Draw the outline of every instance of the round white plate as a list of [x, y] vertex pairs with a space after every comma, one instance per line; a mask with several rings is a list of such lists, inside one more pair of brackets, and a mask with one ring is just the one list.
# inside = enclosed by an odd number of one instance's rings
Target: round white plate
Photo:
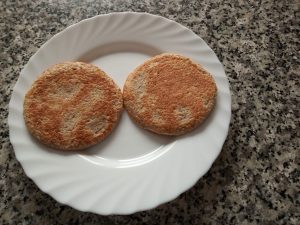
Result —
[[[231, 114], [231, 101], [228, 81], [223, 68], [217, 57], [204, 41], [187, 28], [175, 22], [162, 17], [144, 13], [137, 13], [127, 12], [102, 15], [87, 19], [69, 27], [56, 35], [44, 44], [31, 58], [22, 71], [14, 89], [9, 106], [9, 115], [8, 120], [10, 131], [10, 139], [15, 151], [16, 156], [22, 165], [26, 173], [38, 186], [42, 190], [58, 201], [82, 211], [88, 211], [104, 215], [111, 214], [128, 214], [152, 208], [171, 200], [194, 185], [198, 179], [206, 173], [220, 152], [227, 135]], [[169, 52], [182, 54], [201, 64], [213, 75], [218, 87], [218, 95], [215, 109], [203, 125], [191, 133], [177, 138], [160, 136], [141, 129], [134, 124], [125, 111], [117, 128], [104, 142], [97, 145], [88, 150], [80, 152], [62, 152], [56, 151], [42, 145], [30, 136], [26, 129], [23, 118], [23, 104], [24, 96], [40, 73], [52, 64], [65, 61], [85, 61], [99, 66], [111, 76], [121, 88], [130, 71], [150, 57], [163, 52]]]

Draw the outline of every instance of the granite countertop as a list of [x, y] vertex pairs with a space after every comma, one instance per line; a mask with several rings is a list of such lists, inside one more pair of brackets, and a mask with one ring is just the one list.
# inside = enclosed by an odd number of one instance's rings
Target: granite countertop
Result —
[[[11, 1], [5, 0], [0, 2], [0, 53], [1, 87], [0, 118], [1, 124], [0, 179], [0, 224], [128, 224], [132, 225], [153, 224], [300, 224], [300, 160], [300, 128], [299, 110], [300, 88], [299, 84], [300, 78], [299, 58], [300, 46], [299, 40], [300, 18], [298, 1], [272, 1], [268, 0], [250, 1], [211, 0], [197, 1], [156, 1], [152, 0], [140, 1], [81, 1], [77, 0], [69, 1]], [[209, 172], [191, 189], [169, 203], [164, 204], [155, 209], [126, 216], [103, 216], [81, 212], [59, 203], [41, 191], [37, 187], [25, 174], [15, 155], [9, 140], [9, 132], [7, 123], [8, 105], [13, 87], [22, 68], [42, 44], [56, 33], [81, 20], [100, 14], [117, 11], [127, 11], [148, 12], [172, 19], [186, 26], [202, 37], [216, 53], [224, 66], [231, 85], [232, 101], [232, 118], [229, 133], [221, 154]]]

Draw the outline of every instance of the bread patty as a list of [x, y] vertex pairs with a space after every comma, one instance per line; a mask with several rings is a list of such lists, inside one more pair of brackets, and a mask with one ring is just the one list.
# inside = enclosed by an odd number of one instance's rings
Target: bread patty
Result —
[[51, 147], [62, 150], [77, 150], [89, 147], [101, 141], [110, 134], [117, 123], [123, 107], [122, 94], [120, 90], [110, 77], [96, 66], [90, 64], [79, 62], [65, 62], [51, 67], [44, 71], [41, 75], [33, 84], [31, 88], [26, 94], [24, 102], [24, 117], [27, 128], [32, 135], [43, 143]]
[[217, 88], [213, 78], [209, 73], [199, 65], [195, 63], [190, 59], [181, 55], [165, 53], [154, 57], [148, 60], [144, 63], [136, 68], [128, 77], [125, 83], [123, 93], [123, 98], [125, 107], [131, 117], [142, 127], [159, 134], [170, 135], [179, 135], [184, 134], [192, 130], [203, 122], [213, 108], [215, 103], [217, 92]]

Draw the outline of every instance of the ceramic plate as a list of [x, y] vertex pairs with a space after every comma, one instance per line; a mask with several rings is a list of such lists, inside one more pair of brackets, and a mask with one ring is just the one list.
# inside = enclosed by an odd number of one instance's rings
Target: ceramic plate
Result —
[[[221, 150], [227, 134], [231, 115], [231, 101], [228, 81], [224, 72], [222, 65], [214, 53], [202, 39], [185, 27], [175, 22], [162, 17], [144, 13], [137, 13], [128, 12], [101, 15], [82, 21], [69, 27], [56, 35], [44, 44], [31, 58], [23, 69], [15, 86], [9, 106], [9, 117], [10, 139], [15, 151], [16, 156], [22, 165], [26, 173], [37, 185], [41, 190], [47, 193], [60, 202], [82, 211], [88, 211], [103, 215], [112, 214], [129, 214], [139, 211], [150, 209], [175, 198], [180, 194], [193, 186], [209, 169]], [[23, 104], [24, 96], [40, 73], [51, 65], [59, 62], [76, 60], [88, 62], [99, 66], [111, 76], [121, 88], [129, 72], [150, 57], [164, 52], [178, 53], [186, 56], [203, 65], [213, 76], [217, 84], [218, 95], [215, 109], [203, 125], [191, 133], [177, 138], [170, 138], [153, 134], [137, 127], [129, 118], [125, 111], [117, 128], [105, 141], [85, 151], [79, 152], [66, 153], [53, 150], [44, 146], [33, 139], [26, 130], [23, 118]]]

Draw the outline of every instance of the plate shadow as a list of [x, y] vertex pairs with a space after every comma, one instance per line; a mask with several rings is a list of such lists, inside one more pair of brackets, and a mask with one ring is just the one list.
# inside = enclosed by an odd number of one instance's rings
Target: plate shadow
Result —
[[97, 58], [99, 58], [106, 55], [123, 52], [133, 52], [145, 54], [151, 56], [151, 57], [162, 53], [162, 51], [161, 50], [157, 48], [143, 43], [135, 42], [114, 42], [116, 43], [105, 44], [107, 45], [102, 45], [92, 49], [92, 50], [88, 51], [77, 59], [79, 61], [86, 62], [90, 62]]

